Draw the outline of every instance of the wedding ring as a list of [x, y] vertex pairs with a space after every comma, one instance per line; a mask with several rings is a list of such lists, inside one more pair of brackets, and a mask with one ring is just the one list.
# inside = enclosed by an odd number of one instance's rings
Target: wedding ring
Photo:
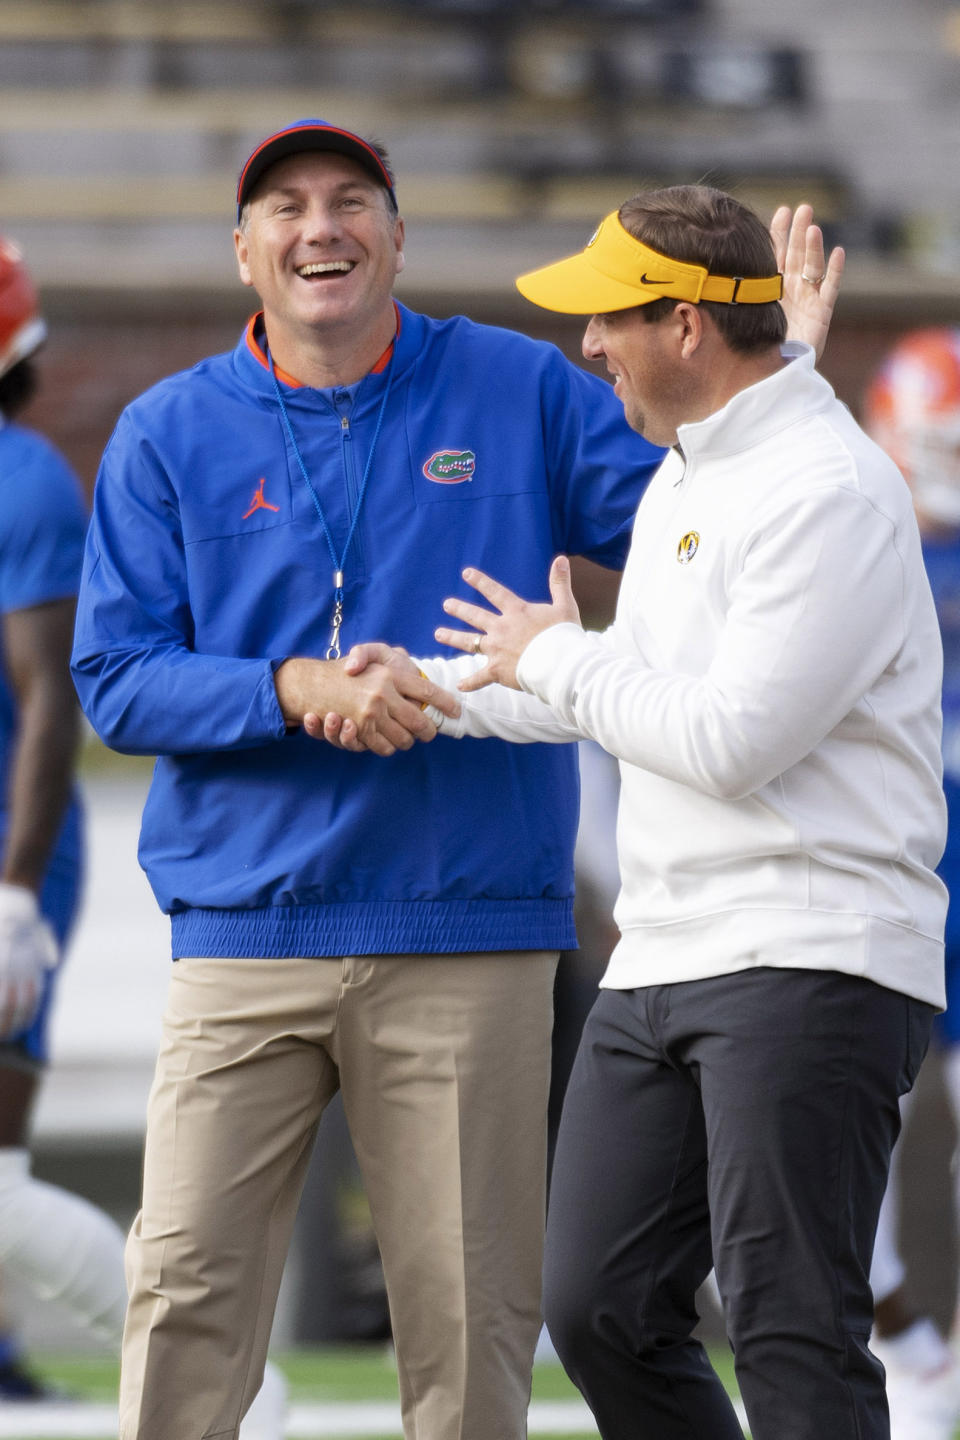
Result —
[[481, 653], [482, 634], [477, 634], [474, 638], [473, 653], [476, 655]]
[[802, 272], [800, 277], [802, 281], [815, 286], [819, 285], [824, 281], [826, 271], [815, 277], [809, 276], [805, 273]]

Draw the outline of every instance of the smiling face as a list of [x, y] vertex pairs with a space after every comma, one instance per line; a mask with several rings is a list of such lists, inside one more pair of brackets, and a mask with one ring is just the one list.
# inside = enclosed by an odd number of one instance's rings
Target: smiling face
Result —
[[270, 167], [257, 186], [234, 237], [241, 281], [255, 289], [262, 300], [269, 343], [280, 364], [296, 373], [297, 352], [311, 349], [320, 340], [332, 343], [375, 343], [382, 332], [385, 346], [394, 330], [394, 317], [391, 294], [394, 281], [402, 266], [403, 222], [391, 213], [386, 190], [357, 162], [332, 152], [311, 151], [291, 156]]
[[670, 446], [676, 442], [678, 425], [693, 417], [694, 376], [689, 360], [689, 341], [677, 311], [651, 323], [644, 318], [639, 307], [592, 316], [584, 335], [583, 352], [587, 359], [604, 362], [614, 381], [614, 389], [623, 404], [627, 424], [655, 445]]

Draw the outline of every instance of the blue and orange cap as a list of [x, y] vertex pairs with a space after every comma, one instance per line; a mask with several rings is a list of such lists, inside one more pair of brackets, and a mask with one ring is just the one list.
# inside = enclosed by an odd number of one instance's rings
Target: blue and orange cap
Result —
[[308, 151], [331, 151], [345, 155], [361, 164], [389, 193], [395, 205], [396, 201], [393, 175], [379, 153], [371, 144], [352, 132], [317, 118], [300, 119], [264, 140], [251, 153], [241, 170], [237, 187], [237, 209], [238, 221], [244, 205], [265, 171], [276, 162], [290, 155]]

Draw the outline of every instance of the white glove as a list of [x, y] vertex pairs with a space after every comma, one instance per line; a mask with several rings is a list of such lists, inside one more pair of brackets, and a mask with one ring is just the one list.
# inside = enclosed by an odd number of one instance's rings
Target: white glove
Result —
[[51, 927], [41, 916], [34, 893], [26, 887], [0, 882], [0, 1039], [5, 1039], [25, 1029], [33, 1019], [41, 998], [45, 971], [56, 966], [60, 949]]

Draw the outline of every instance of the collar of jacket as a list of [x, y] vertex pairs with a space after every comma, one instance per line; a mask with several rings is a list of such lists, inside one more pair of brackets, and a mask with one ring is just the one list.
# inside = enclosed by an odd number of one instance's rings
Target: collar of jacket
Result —
[[730, 455], [746, 450], [818, 411], [827, 409], [836, 399], [832, 386], [815, 370], [815, 355], [811, 346], [798, 342], [788, 342], [780, 347], [786, 363], [772, 375], [737, 393], [720, 409], [702, 421], [678, 427], [678, 445], [686, 457]]
[[[398, 327], [390, 363], [378, 371], [371, 371], [366, 378], [361, 398], [364, 408], [372, 396], [378, 396], [388, 371], [394, 368], [393, 385], [395, 389], [401, 376], [412, 367], [423, 346], [425, 325], [424, 318], [395, 301]], [[254, 342], [252, 327], [257, 317], [253, 316], [242, 333], [233, 353], [233, 365], [241, 384], [260, 400], [271, 406], [276, 405], [273, 377], [259, 344]], [[317, 390], [305, 385], [283, 385], [286, 404], [295, 408], [315, 408], [318, 401], [325, 402], [330, 389]], [[278, 378], [283, 384], [284, 376], [278, 371]]]

